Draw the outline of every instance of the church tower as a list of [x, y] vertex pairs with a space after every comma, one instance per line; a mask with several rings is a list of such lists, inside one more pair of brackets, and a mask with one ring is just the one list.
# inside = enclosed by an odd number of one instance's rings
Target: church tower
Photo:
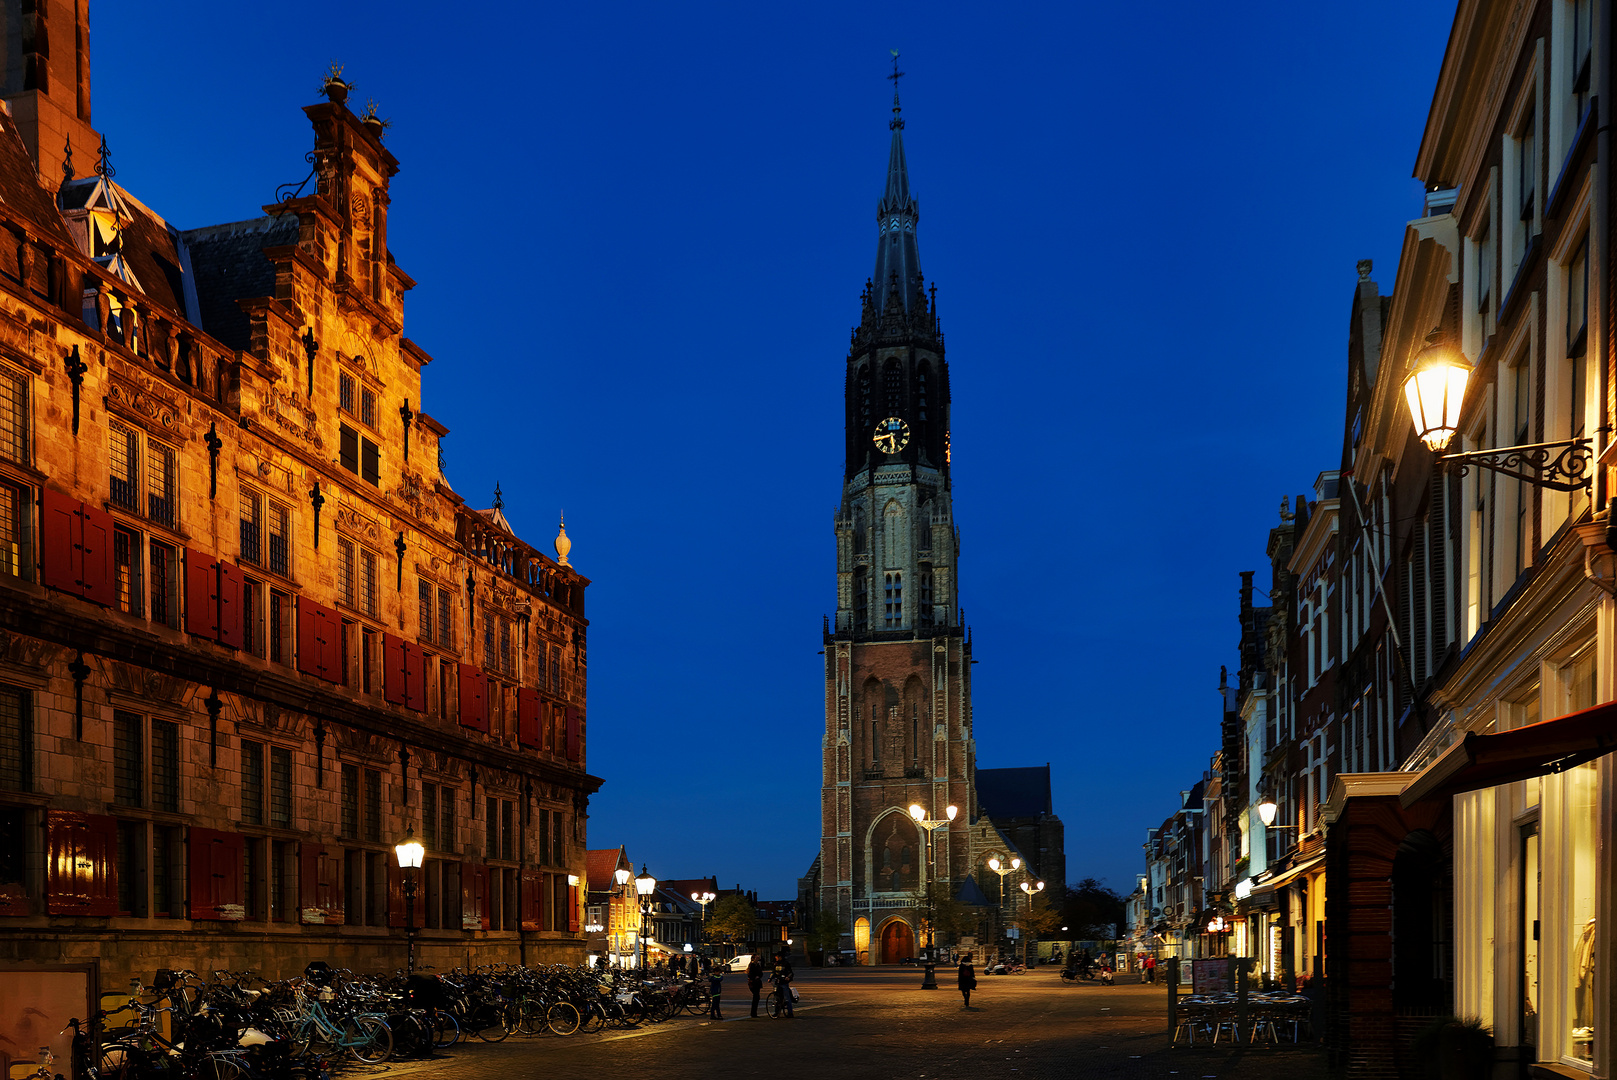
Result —
[[[893, 963], [925, 944], [916, 914], [931, 897], [949, 897], [970, 871], [968, 824], [976, 818], [970, 696], [970, 648], [957, 603], [958, 540], [951, 511], [949, 375], [933, 292], [926, 290], [918, 256], [918, 205], [910, 190], [896, 74], [887, 180], [877, 208], [878, 238], [874, 273], [863, 291], [861, 321], [852, 333], [845, 383], [845, 465], [841, 501], [835, 516], [837, 610], [825, 627], [826, 688], [819, 901], [849, 928], [862, 963]], [[956, 821], [932, 832], [929, 866], [926, 839], [907, 811], [916, 803], [933, 819], [945, 819], [948, 805], [959, 807]]]

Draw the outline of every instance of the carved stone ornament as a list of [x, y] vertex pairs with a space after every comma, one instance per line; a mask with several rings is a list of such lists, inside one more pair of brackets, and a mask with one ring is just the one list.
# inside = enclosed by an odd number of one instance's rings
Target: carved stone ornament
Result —
[[43, 641], [30, 637], [0, 631], [0, 663], [25, 669], [31, 671], [38, 671], [43, 665], [43, 661], [49, 646]]
[[109, 382], [108, 405], [151, 421], [164, 430], [179, 436], [185, 436], [185, 426], [181, 418], [181, 408], [175, 395], [155, 385], [151, 378], [134, 373], [121, 377], [122, 372], [115, 372]]
[[318, 417], [314, 410], [305, 406], [295, 392], [284, 391], [277, 385], [266, 385], [260, 389], [260, 406], [255, 422], [271, 421], [274, 426], [318, 450], [323, 450], [324, 444], [318, 429]]
[[184, 699], [190, 684], [183, 680], [154, 671], [103, 658], [97, 658], [96, 662], [101, 672], [103, 682], [108, 688], [138, 699], [176, 704]]
[[336, 523], [339, 528], [369, 540], [374, 543], [380, 543], [381, 533], [378, 523], [361, 515], [353, 507], [341, 506], [336, 513]]
[[401, 474], [400, 482], [393, 493], [407, 506], [418, 520], [437, 523], [442, 516], [433, 488], [420, 473], [406, 471]]

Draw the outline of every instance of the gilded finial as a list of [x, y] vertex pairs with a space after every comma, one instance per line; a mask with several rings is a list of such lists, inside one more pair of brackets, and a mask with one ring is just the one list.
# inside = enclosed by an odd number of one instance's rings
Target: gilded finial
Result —
[[571, 541], [565, 531], [565, 525], [564, 514], [560, 514], [559, 532], [554, 544], [559, 566], [569, 567], [568, 555], [572, 546]]

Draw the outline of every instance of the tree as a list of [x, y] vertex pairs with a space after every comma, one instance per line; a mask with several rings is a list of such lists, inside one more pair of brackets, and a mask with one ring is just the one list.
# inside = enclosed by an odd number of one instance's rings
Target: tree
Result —
[[1021, 919], [1022, 924], [1034, 936], [1043, 938], [1063, 925], [1071, 925], [1064, 922], [1062, 910], [1043, 892], [1037, 892], [1031, 898], [1031, 903], [1026, 905], [1026, 910]]
[[1120, 926], [1125, 920], [1125, 898], [1093, 878], [1086, 878], [1068, 890], [1061, 907], [1062, 924], [1070, 927], [1069, 936], [1076, 939], [1088, 937], [1090, 928], [1102, 926]]
[[936, 930], [942, 940], [951, 941], [975, 932], [980, 921], [980, 913], [979, 909], [950, 897], [940, 897], [933, 902], [933, 921]]
[[822, 952], [834, 952], [839, 948], [841, 940], [847, 929], [834, 912], [829, 910], [821, 910], [804, 937], [809, 951]]
[[706, 928], [706, 936], [709, 941], [722, 941], [732, 945], [749, 940], [756, 929], [758, 919], [756, 911], [740, 893], [732, 893], [714, 902], [708, 917]]

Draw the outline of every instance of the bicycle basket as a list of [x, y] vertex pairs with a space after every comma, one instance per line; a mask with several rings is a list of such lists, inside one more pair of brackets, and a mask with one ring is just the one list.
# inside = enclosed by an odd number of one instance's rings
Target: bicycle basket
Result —
[[316, 986], [328, 986], [334, 977], [334, 973], [329, 964], [323, 961], [314, 961], [307, 965], [304, 971], [305, 978], [312, 984]]

